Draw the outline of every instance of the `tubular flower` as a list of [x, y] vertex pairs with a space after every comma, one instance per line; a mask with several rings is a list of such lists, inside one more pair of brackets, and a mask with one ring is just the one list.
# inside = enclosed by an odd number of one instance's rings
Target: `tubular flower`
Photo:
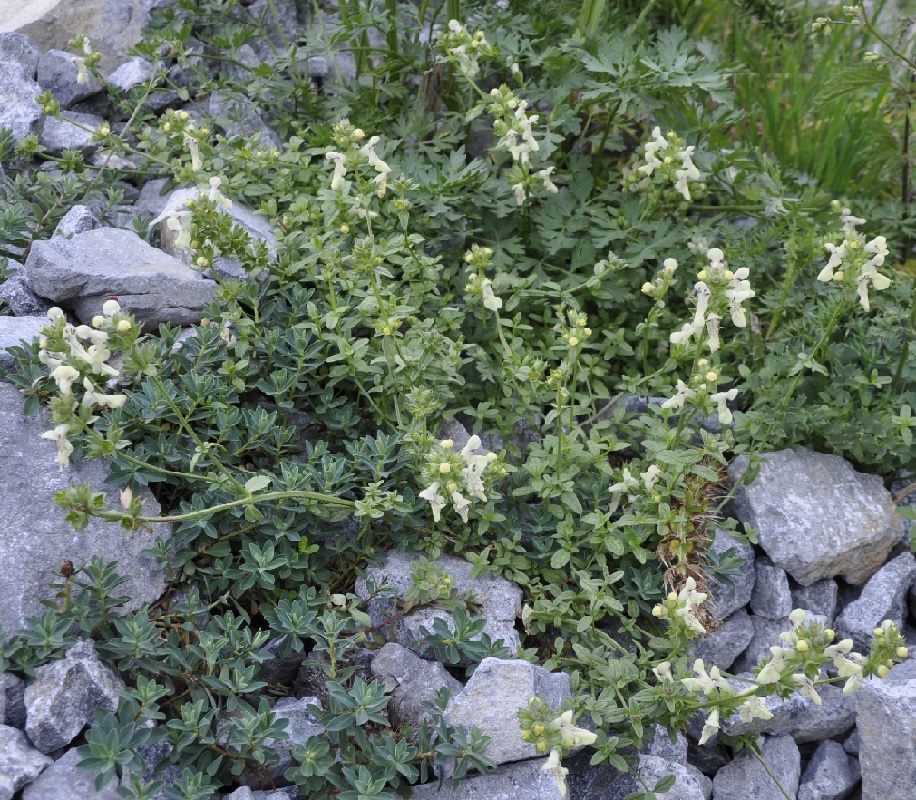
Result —
[[562, 744], [566, 747], [574, 747], [593, 744], [597, 738], [597, 734], [572, 724], [572, 710], [567, 710], [549, 724], [548, 729], [559, 732]]
[[565, 779], [568, 774], [569, 770], [563, 767], [561, 763], [559, 750], [553, 749], [544, 765], [541, 767], [541, 771], [551, 774], [555, 779], [561, 798], [565, 798], [567, 794], [567, 787]]
[[50, 440], [56, 442], [57, 446], [57, 461], [61, 468], [66, 468], [69, 464], [69, 457], [73, 450], [73, 445], [67, 440], [66, 435], [72, 427], [68, 424], [59, 424], [52, 430], [41, 434], [41, 438]]

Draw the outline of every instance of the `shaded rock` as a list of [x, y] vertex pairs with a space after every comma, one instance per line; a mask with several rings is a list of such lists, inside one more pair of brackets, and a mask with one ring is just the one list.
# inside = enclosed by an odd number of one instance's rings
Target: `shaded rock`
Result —
[[489, 774], [462, 778], [457, 788], [452, 788], [450, 781], [446, 778], [440, 792], [437, 782], [413, 787], [411, 796], [412, 800], [563, 800], [553, 775], [542, 771], [541, 767], [548, 761], [545, 757], [500, 767]]
[[[43, 319], [52, 304], [40, 297], [31, 290], [21, 276], [14, 275], [0, 285], [0, 299], [12, 312], [17, 317], [23, 317], [34, 316]], [[0, 354], [0, 366], [10, 366], [4, 363], [5, 354]], [[10, 344], [0, 344], [3, 349]], [[23, 338], [32, 339], [32, 335]], [[4, 334], [0, 333], [0, 338]]]
[[723, 670], [728, 669], [747, 648], [755, 634], [755, 628], [750, 616], [742, 608], [727, 618], [719, 629], [709, 633], [704, 637], [698, 640], [692, 649], [691, 659], [700, 658], [708, 665], [714, 665]]
[[18, 63], [10, 61], [0, 61], [0, 128], [8, 128], [12, 131], [14, 142], [20, 142], [36, 129], [43, 111], [35, 99], [41, 92], [41, 88], [32, 76], [32, 71]]
[[651, 790], [662, 777], [673, 775], [676, 779], [674, 786], [667, 791], [656, 795], [661, 800], [707, 800], [706, 778], [699, 771], [688, 765], [649, 755], [640, 755], [636, 770], [638, 777], [627, 773], [622, 773], [607, 765], [586, 771], [586, 775], [581, 778], [575, 777], [570, 780], [571, 796], [591, 800], [624, 800], [630, 793], [644, 791], [642, 780]]
[[770, 559], [764, 557], [756, 560], [755, 565], [756, 579], [750, 602], [751, 610], [755, 615], [777, 620], [787, 618], [793, 609], [792, 604], [792, 598], [788, 578], [784, 570], [774, 565]]
[[20, 729], [24, 727], [26, 716], [24, 701], [24, 695], [25, 685], [23, 680], [10, 673], [0, 673], [0, 725], [6, 725]]
[[299, 795], [294, 787], [287, 787], [273, 791], [269, 791], [253, 790], [246, 786], [239, 788], [230, 794], [225, 796], [224, 800], [295, 800]]
[[63, 236], [68, 238], [74, 235], [96, 229], [100, 227], [100, 222], [89, 207], [82, 205], [74, 205], [67, 213], [58, 224], [54, 232], [53, 236]]
[[801, 778], [798, 793], [798, 800], [840, 800], [847, 797], [860, 778], [858, 759], [848, 756], [844, 751], [843, 746], [836, 742], [828, 739], [820, 744], [812, 757]]
[[75, 749], [71, 749], [49, 767], [32, 783], [25, 788], [22, 800], [98, 800], [120, 800], [120, 796], [117, 792], [117, 779], [112, 780], [100, 791], [95, 790], [95, 780], [97, 772], [81, 769], [76, 766], [82, 759]]
[[[717, 800], [786, 800], [783, 794], [754, 755], [744, 750], [730, 763], [721, 769], [713, 780], [713, 797]], [[800, 753], [793, 739], [789, 735], [764, 739], [761, 749], [763, 758], [778, 781], [790, 797], [795, 797], [798, 790], [801, 767]]]
[[386, 712], [393, 727], [409, 726], [416, 729], [431, 717], [431, 712], [422, 703], [435, 701], [437, 692], [443, 688], [449, 689], [453, 698], [463, 689], [462, 684], [448, 673], [442, 664], [421, 659], [411, 651], [391, 641], [382, 647], [371, 663], [372, 674], [383, 682], [391, 698]]
[[[436, 564], [451, 577], [453, 590], [464, 596], [473, 596], [480, 605], [480, 616], [487, 621], [483, 630], [494, 642], [500, 639], [514, 656], [520, 645], [519, 635], [514, 626], [521, 604], [521, 588], [503, 578], [491, 576], [471, 579], [472, 564], [460, 558], [445, 556], [436, 560]], [[389, 552], [383, 566], [367, 568], [365, 578], [357, 579], [355, 592], [363, 601], [369, 600], [368, 581], [379, 587], [386, 581], [390, 590], [376, 595], [367, 605], [373, 626], [381, 625], [399, 611], [398, 598], [404, 597], [412, 585], [411, 566], [420, 558], [413, 554]], [[444, 619], [451, 630], [453, 626], [450, 612], [437, 608], [422, 608], [395, 621], [391, 627], [395, 640], [423, 657], [431, 652], [429, 646], [423, 642], [421, 629], [432, 630], [435, 619]]]
[[838, 587], [836, 581], [829, 578], [816, 582], [806, 587], [793, 588], [791, 592], [793, 609], [800, 608], [825, 618], [832, 624], [837, 612], [838, 598]]
[[[142, 551], [154, 546], [157, 538], [169, 538], [170, 526], [155, 524], [153, 532], [141, 530], [127, 532], [115, 525], [93, 518], [83, 531], [76, 532], [66, 520], [64, 510], [54, 502], [54, 493], [82, 483], [89, 483], [95, 491], [106, 491], [107, 506], [118, 507], [118, 490], [102, 483], [108, 474], [107, 462], [96, 460], [79, 462], [62, 471], [57, 465], [55, 443], [41, 439], [41, 433], [52, 428], [45, 410], [32, 417], [25, 417], [22, 410], [22, 397], [12, 385], [0, 381], [0, 470], [5, 477], [0, 483], [0, 519], [4, 519], [4, 532], [0, 539], [0, 563], [17, 565], [15, 570], [0, 571], [0, 622], [9, 633], [21, 630], [28, 616], [38, 616], [46, 610], [40, 600], [54, 598], [56, 591], [49, 587], [63, 562], [68, 561], [79, 567], [96, 555], [118, 563], [118, 572], [131, 578], [117, 590], [131, 599], [125, 608], [129, 612], [157, 599], [165, 589], [166, 571], [151, 557], [142, 555]], [[147, 490], [142, 495], [144, 514], [159, 514], [159, 505]], [[16, 322], [31, 320], [35, 328], [46, 320], [39, 318], [8, 318]]]
[[688, 745], [686, 737], [682, 733], [678, 732], [673, 743], [665, 728], [653, 723], [652, 727], [654, 735], [646, 741], [640, 751], [640, 755], [647, 755], [684, 765], [687, 764]]
[[126, 92], [136, 86], [147, 83], [153, 74], [153, 65], [146, 59], [139, 57], [134, 57], [120, 65], [108, 78], [108, 83]]
[[290, 686], [295, 679], [301, 665], [309, 655], [303, 650], [283, 656], [278, 655], [286, 639], [285, 635], [270, 640], [261, 650], [261, 654], [270, 654], [272, 657], [265, 661], [261, 662], [258, 679], [272, 685]]
[[213, 297], [217, 285], [174, 258], [150, 246], [131, 231], [106, 228], [79, 233], [68, 240], [58, 237], [34, 243], [24, 268], [24, 276], [32, 291], [55, 302], [68, 302], [82, 322], [89, 323], [109, 296], [117, 296], [123, 309], [131, 313], [149, 329], [163, 322], [178, 325], [199, 323], [204, 305]]
[[741, 558], [744, 562], [736, 574], [730, 576], [733, 585], [714, 579], [707, 582], [717, 615], [720, 619], [724, 619], [749, 603], [756, 580], [754, 549], [748, 544], [737, 541], [724, 531], [717, 529], [712, 542], [708, 549], [709, 554], [719, 558], [730, 550], [734, 550], [737, 557]]
[[23, 733], [18, 729], [0, 724], [0, 800], [12, 800], [15, 793], [37, 778], [44, 769], [52, 764], [52, 759], [31, 746]]
[[770, 647], [781, 644], [779, 634], [789, 630], [791, 626], [789, 619], [777, 620], [772, 620], [762, 617], [750, 616], [751, 622], [754, 628], [754, 632], [750, 642], [744, 652], [733, 665], [733, 671], [742, 672], [749, 672], [762, 661], [771, 657]]
[[58, 100], [62, 108], [67, 109], [76, 103], [102, 91], [102, 83], [90, 73], [86, 82], [80, 83], [78, 79], [79, 71], [74, 55], [62, 50], [52, 49], [43, 53], [38, 61], [37, 82], [43, 89], [50, 90], [54, 98]]
[[896, 666], [886, 679], [868, 678], [857, 695], [857, 728], [859, 736], [859, 758], [862, 774], [862, 800], [886, 800], [911, 797], [916, 783], [916, 663], [910, 661]]
[[854, 727], [856, 720], [856, 696], [843, 694], [842, 685], [822, 685], [817, 690], [823, 702], [820, 706], [813, 703], [808, 704], [794, 720], [788, 731], [798, 743], [814, 742], [842, 735]]
[[[842, 575], [849, 583], [862, 584], [878, 570], [901, 535], [901, 523], [889, 492], [884, 487], [879, 476], [857, 473], [849, 463], [837, 456], [821, 454], [800, 448], [784, 450], [766, 455], [755, 481], [737, 489], [731, 509], [739, 520], [758, 529], [760, 545], [776, 565], [784, 569], [801, 585], [806, 586], [823, 579]], [[739, 458], [729, 468], [731, 481], [736, 482], [747, 466], [747, 459]]]
[[[15, 364], [15, 358], [5, 350], [9, 347], [18, 346], [24, 341], [29, 342], [40, 334], [39, 328], [47, 323], [47, 316], [20, 316], [14, 317], [0, 316], [0, 368], [11, 370]], [[15, 402], [22, 403], [22, 398], [17, 389], [15, 396]], [[2, 608], [0, 608], [0, 622], [2, 622], [3, 614]], [[13, 395], [7, 392], [6, 397], [13, 400]], [[0, 553], [4, 550], [0, 541]], [[0, 444], [0, 453], [2, 453], [2, 444]], [[0, 412], [1, 417], [4, 412]]]
[[539, 754], [534, 745], [521, 741], [518, 712], [528, 707], [530, 699], [537, 697], [553, 708], [559, 709], [564, 699], [570, 696], [569, 677], [562, 673], [549, 673], [542, 668], [521, 660], [509, 660], [487, 658], [482, 661], [461, 692], [452, 697], [444, 713], [447, 724], [470, 728], [475, 726], [493, 739], [485, 753], [498, 764], [525, 759], [537, 758]]
[[126, 687], [120, 677], [98, 659], [93, 641], [85, 640], [69, 647], [65, 658], [37, 668], [34, 681], [25, 689], [26, 723], [25, 731], [32, 743], [42, 752], [49, 753], [67, 745], [87, 725], [92, 723], [94, 709], [101, 708], [113, 711], [117, 709], [119, 693]]
[[168, 183], [168, 179], [163, 178], [147, 181], [141, 188], [139, 197], [134, 204], [134, 209], [136, 212], [146, 214], [154, 218], [160, 215], [165, 209], [169, 194], [162, 194]]
[[[311, 738], [323, 735], [325, 730], [308, 709], [309, 706], [317, 706], [320, 710], [321, 704], [316, 697], [288, 697], [278, 702], [272, 709], [277, 718], [287, 720], [287, 739], [270, 739], [265, 744], [274, 749], [279, 757], [278, 762], [268, 766], [269, 775], [276, 781], [286, 782], [283, 777], [285, 772], [294, 765], [291, 753], [293, 745], [305, 745]], [[261, 779], [251, 775], [252, 783]], [[241, 781], [248, 784], [247, 776], [243, 776]]]
[[208, 110], [216, 125], [230, 137], [244, 137], [250, 140], [257, 136], [257, 145], [252, 140], [250, 145], [269, 150], [279, 149], [282, 145], [280, 138], [269, 126], [266, 116], [255, 103], [247, 98], [216, 91], [210, 95]]
[[886, 619], [891, 619], [901, 630], [906, 612], [906, 596], [916, 577], [916, 557], [911, 553], [903, 553], [886, 564], [867, 582], [858, 600], [847, 605], [836, 619], [836, 627], [840, 638], [852, 638], [858, 650], [867, 650], [872, 638], [872, 631]]
[[40, 56], [40, 51], [31, 41], [28, 37], [20, 33], [0, 33], [0, 62], [15, 62], [24, 67], [28, 76], [33, 79], [36, 75]]
[[860, 738], [858, 730], [856, 728], [846, 739], [843, 743], [844, 751], [848, 754], [858, 756], [860, 748]]
[[92, 137], [93, 131], [103, 123], [103, 119], [97, 115], [64, 110], [59, 118], [46, 116], [43, 121], [39, 138], [40, 143], [52, 154], [60, 154], [63, 150], [70, 149], [79, 150], [85, 154], [99, 147], [99, 141], [93, 142]]
[[701, 746], [697, 744], [696, 738], [688, 738], [688, 764], [695, 767], [706, 775], [713, 775], [730, 761], [730, 756], [725, 746], [715, 741], [710, 741]]

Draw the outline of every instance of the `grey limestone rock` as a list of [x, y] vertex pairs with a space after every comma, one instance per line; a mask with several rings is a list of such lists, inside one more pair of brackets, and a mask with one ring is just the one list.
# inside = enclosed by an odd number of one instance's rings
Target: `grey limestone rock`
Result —
[[888, 618], [902, 628], [907, 609], [906, 604], [907, 593], [916, 579], [916, 557], [910, 552], [897, 556], [880, 569], [865, 585], [859, 599], [848, 604], [838, 616], [835, 622], [839, 638], [852, 638], [858, 650], [866, 650], [872, 638], [872, 631]]
[[78, 150], [85, 154], [98, 148], [99, 142], [92, 142], [92, 132], [103, 123], [103, 119], [97, 115], [64, 110], [59, 117], [46, 116], [43, 121], [39, 138], [40, 143], [52, 154], [58, 154], [67, 149]]
[[0, 673], [0, 725], [6, 725], [20, 729], [24, 727], [26, 718], [24, 702], [24, 694], [25, 684], [21, 679], [10, 673]]
[[33, 80], [36, 76], [40, 54], [39, 50], [25, 34], [10, 32], [0, 33], [0, 61], [15, 62], [26, 68], [27, 73]]
[[269, 766], [268, 770], [273, 780], [282, 780], [287, 769], [294, 765], [291, 753], [293, 745], [305, 745], [312, 737], [321, 736], [325, 729], [317, 721], [308, 706], [316, 706], [320, 709], [321, 705], [316, 697], [288, 697], [278, 702], [272, 709], [276, 717], [287, 720], [286, 732], [289, 738], [284, 740], [271, 740], [266, 743], [278, 753], [279, 761]]
[[805, 769], [800, 781], [797, 800], [842, 800], [847, 797], [860, 778], [860, 769], [857, 759], [846, 754], [841, 744], [829, 739], [819, 745]]
[[[117, 563], [119, 573], [131, 579], [118, 590], [132, 599], [124, 609], [129, 612], [157, 599], [165, 589], [166, 571], [151, 557], [142, 555], [142, 551], [154, 547], [157, 538], [167, 539], [170, 535], [169, 525], [157, 524], [152, 530], [125, 531], [118, 526], [93, 518], [84, 530], [75, 532], [65, 518], [64, 510], [54, 502], [54, 493], [82, 483], [89, 483], [95, 491], [106, 491], [106, 503], [113, 508], [119, 504], [118, 490], [102, 484], [108, 473], [107, 463], [97, 460], [78, 462], [63, 470], [57, 466], [55, 444], [41, 438], [41, 433], [53, 427], [44, 410], [31, 417], [24, 417], [21, 396], [16, 388], [0, 381], [0, 470], [5, 477], [0, 483], [0, 519], [4, 519], [4, 531], [0, 539], [0, 563], [16, 564], [16, 570], [0, 571], [0, 622], [8, 632], [16, 632], [24, 626], [26, 617], [40, 615], [44, 611], [41, 600], [54, 598], [55, 590], [50, 588], [62, 563], [68, 561], [79, 567], [96, 555]], [[147, 490], [142, 495], [144, 514], [159, 514], [159, 505]], [[18, 322], [31, 320], [36, 332], [44, 318], [8, 318]]]
[[92, 640], [83, 640], [67, 649], [65, 658], [45, 665], [36, 670], [34, 681], [25, 689], [26, 722], [25, 731], [32, 743], [42, 752], [51, 753], [69, 744], [82, 729], [93, 721], [95, 708], [103, 708], [113, 711], [117, 709], [119, 693], [125, 688], [121, 678], [99, 660]]
[[838, 596], [838, 587], [836, 581], [829, 578], [816, 582], [806, 587], [792, 588], [792, 607], [804, 609], [825, 618], [832, 624], [837, 612]]
[[74, 205], [67, 213], [58, 224], [54, 232], [53, 236], [63, 236], [68, 238], [101, 227], [98, 219], [89, 207], [82, 205]]
[[784, 570], [776, 566], [767, 558], [758, 558], [755, 563], [756, 580], [750, 602], [751, 609], [753, 614], [771, 619], [784, 619], [793, 611], [792, 598], [788, 578]]
[[717, 529], [708, 551], [711, 555], [720, 556], [733, 549], [738, 557], [744, 562], [736, 574], [730, 576], [733, 585], [728, 585], [722, 581], [712, 580], [708, 584], [718, 617], [723, 620], [749, 603], [755, 583], [756, 578], [754, 549], [749, 544], [738, 542], [724, 531]]
[[59, 237], [34, 243], [24, 268], [24, 277], [34, 292], [55, 302], [68, 302], [82, 321], [88, 323], [96, 315], [107, 297], [116, 295], [122, 307], [147, 327], [152, 328], [163, 322], [177, 325], [192, 324], [200, 320], [203, 307], [214, 295], [217, 284], [204, 278], [185, 264], [150, 246], [131, 231], [108, 228], [100, 228], [75, 235], [70, 240]]
[[[737, 758], [721, 769], [713, 780], [713, 800], [785, 800], [785, 796], [764, 768], [752, 754], [744, 750]], [[801, 760], [798, 748], [791, 736], [778, 736], [765, 739], [761, 747], [762, 757], [790, 797], [796, 797], [801, 771]]]
[[37, 75], [38, 84], [44, 89], [50, 90], [64, 109], [101, 91], [103, 84], [91, 73], [82, 84], [78, 80], [79, 73], [74, 54], [61, 50], [51, 49], [41, 55], [38, 66]]
[[229, 795], [225, 796], [225, 800], [295, 800], [298, 796], [294, 787], [287, 787], [279, 789], [275, 791], [267, 791], [253, 790], [246, 786], [242, 786]]
[[[49, 302], [35, 294], [20, 275], [14, 275], [0, 285], [0, 301], [8, 307], [17, 318], [33, 316], [43, 319], [51, 306]], [[4, 365], [5, 354], [0, 353], [0, 366]], [[0, 344], [4, 348], [9, 344]], [[26, 338], [32, 339], [32, 335]]]
[[564, 699], [570, 695], [569, 676], [562, 673], [550, 673], [540, 667], [521, 660], [507, 660], [487, 657], [479, 665], [462, 691], [452, 697], [444, 713], [444, 719], [448, 724], [470, 728], [475, 726], [492, 739], [486, 754], [498, 764], [526, 759], [536, 758], [539, 754], [533, 744], [522, 741], [518, 715], [519, 710], [527, 708], [531, 699], [537, 697], [551, 707], [559, 709]]
[[692, 650], [692, 658], [700, 658], [708, 665], [718, 666], [722, 670], [728, 669], [747, 648], [755, 634], [755, 629], [751, 618], [743, 609], [739, 609], [726, 619], [718, 630], [713, 631], [697, 641]]
[[858, 756], [860, 749], [860, 736], [857, 728], [846, 738], [843, 744], [844, 751], [848, 754]]
[[[450, 576], [454, 590], [465, 596], [472, 596], [481, 604], [480, 616], [487, 621], [483, 630], [494, 642], [500, 639], [514, 656], [520, 645], [519, 635], [514, 626], [521, 604], [521, 588], [503, 578], [491, 576], [480, 578], [470, 578], [472, 564], [460, 558], [444, 556], [434, 562]], [[381, 625], [398, 611], [397, 598], [403, 598], [412, 585], [411, 568], [419, 556], [391, 551], [382, 566], [367, 569], [365, 578], [357, 580], [355, 592], [363, 600], [369, 600], [367, 580], [380, 587], [385, 580], [391, 589], [376, 595], [368, 604], [368, 610], [374, 626]], [[431, 630], [436, 619], [442, 619], [452, 626], [451, 613], [437, 608], [422, 608], [396, 620], [391, 629], [397, 642], [424, 657], [431, 649], [423, 642], [421, 629]]]
[[41, 2], [3, 3], [4, 16], [0, 18], [4, 30], [20, 32], [30, 37], [41, 52], [54, 48], [64, 49], [77, 32], [84, 33], [90, 40], [94, 50], [102, 55], [100, 65], [103, 70], [111, 71], [126, 58], [126, 53], [141, 40], [143, 28], [148, 23], [151, 10], [172, 4], [174, 0], [53, 0], [42, 0]]
[[153, 65], [147, 60], [141, 57], [133, 57], [119, 66], [108, 78], [109, 83], [125, 92], [136, 86], [146, 83], [152, 77]]
[[95, 780], [97, 773], [78, 768], [77, 764], [82, 760], [75, 749], [71, 749], [47, 768], [37, 779], [26, 787], [23, 794], [23, 800], [99, 800], [119, 800], [120, 796], [117, 792], [117, 780], [112, 780], [98, 792], [95, 788]]
[[[823, 579], [841, 576], [849, 583], [862, 584], [877, 571], [901, 536], [901, 523], [890, 494], [884, 487], [879, 476], [857, 473], [849, 463], [837, 456], [821, 454], [800, 448], [783, 450], [766, 456], [754, 481], [737, 489], [731, 508], [739, 520], [758, 529], [760, 545], [776, 565], [786, 570], [799, 584], [806, 586]], [[746, 459], [738, 458], [728, 470], [732, 481], [737, 481], [746, 467]]]
[[564, 800], [553, 776], [541, 769], [548, 759], [539, 758], [502, 766], [486, 775], [470, 776], [463, 778], [456, 789], [451, 788], [450, 780], [446, 779], [440, 792], [437, 782], [413, 787], [411, 798], [415, 800]]
[[857, 716], [857, 729], [859, 736], [859, 757], [862, 774], [862, 800], [886, 800], [911, 797], [916, 783], [916, 663], [909, 661], [896, 666], [886, 679], [868, 678], [858, 693]]
[[0, 128], [8, 128], [12, 130], [14, 141], [18, 143], [35, 130], [43, 111], [35, 99], [41, 92], [41, 88], [33, 78], [30, 70], [17, 62], [0, 60]]
[[750, 616], [751, 622], [754, 628], [754, 634], [745, 651], [733, 666], [733, 671], [750, 671], [762, 661], [771, 657], [769, 647], [780, 644], [779, 634], [789, 630], [791, 624], [788, 618], [781, 620], [772, 620], [764, 617]]
[[458, 694], [463, 688], [461, 683], [449, 674], [441, 663], [423, 660], [406, 648], [394, 642], [389, 642], [380, 649], [371, 664], [372, 674], [384, 683], [386, 689], [392, 696], [386, 711], [393, 727], [410, 726], [415, 729], [432, 716], [423, 703], [435, 701], [437, 692], [443, 688], [449, 689], [452, 697]]
[[822, 700], [821, 706], [810, 702], [793, 721], [788, 731], [798, 744], [819, 741], [844, 734], [856, 725], [856, 696], [843, 694], [842, 685], [822, 685], [817, 690]]
[[[20, 345], [23, 340], [30, 341], [40, 334], [39, 329], [48, 322], [47, 317], [43, 316], [0, 316], [0, 368], [10, 369], [15, 365], [15, 360], [12, 355], [6, 352], [6, 348]], [[6, 392], [7, 397], [11, 398], [15, 397], [17, 402], [21, 403], [22, 399], [18, 392], [14, 394]], [[3, 618], [3, 612], [0, 608], [0, 623]], [[3, 552], [3, 545], [0, 541], [0, 552]], [[2, 444], [0, 444], [0, 453], [2, 453]], [[2, 489], [0, 489], [0, 497], [2, 497]], [[5, 413], [1, 410], [0, 417]]]
[[25, 735], [16, 728], [0, 724], [0, 800], [11, 800], [18, 791], [37, 778], [44, 769], [52, 764], [52, 759], [30, 745]]
[[133, 205], [136, 212], [148, 215], [152, 217], [158, 217], [165, 209], [170, 194], [162, 194], [162, 193], [169, 181], [164, 178], [149, 180], [141, 186], [140, 195]]
[[687, 764], [688, 743], [686, 738], [683, 734], [678, 732], [673, 743], [668, 733], [661, 725], [652, 724], [654, 735], [643, 744], [640, 754], [656, 757], [683, 765]]
[[259, 108], [257, 104], [243, 97], [233, 96], [223, 92], [215, 91], [209, 97], [209, 116], [213, 118], [216, 125], [231, 137], [245, 137], [250, 140], [258, 136], [257, 146], [269, 150], [279, 149], [282, 145], [280, 138], [269, 126], [267, 117]]

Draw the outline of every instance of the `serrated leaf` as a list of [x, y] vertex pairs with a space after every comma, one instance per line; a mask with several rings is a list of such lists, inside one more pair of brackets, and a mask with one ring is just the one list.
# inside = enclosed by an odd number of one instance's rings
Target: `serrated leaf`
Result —
[[851, 93], [866, 90], [877, 90], [889, 84], [888, 76], [871, 66], [857, 66], [841, 70], [830, 77], [814, 99], [813, 104], [814, 108], [818, 108], [836, 100], [844, 98]]

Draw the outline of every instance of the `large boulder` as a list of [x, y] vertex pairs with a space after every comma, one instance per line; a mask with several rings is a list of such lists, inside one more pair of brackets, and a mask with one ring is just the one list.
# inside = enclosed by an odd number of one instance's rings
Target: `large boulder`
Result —
[[[96, 555], [118, 563], [118, 572], [132, 579], [118, 588], [118, 593], [131, 597], [127, 609], [135, 609], [158, 598], [165, 589], [166, 572], [156, 561], [141, 552], [154, 546], [157, 538], [168, 538], [171, 530], [164, 524], [155, 525], [153, 530], [126, 531], [117, 525], [92, 518], [84, 530], [76, 532], [65, 519], [65, 511], [54, 502], [54, 493], [87, 482], [97, 491], [107, 490], [108, 506], [116, 507], [119, 502], [117, 489], [102, 485], [108, 471], [105, 462], [96, 460], [75, 463], [62, 471], [57, 464], [55, 443], [41, 438], [41, 434], [53, 427], [44, 411], [33, 417], [24, 417], [21, 394], [12, 385], [0, 381], [0, 472], [4, 476], [0, 484], [0, 517], [5, 525], [0, 541], [0, 564], [15, 565], [15, 569], [0, 570], [0, 623], [10, 633], [24, 627], [26, 617], [41, 615], [45, 610], [40, 601], [55, 599], [55, 590], [50, 588], [63, 562], [71, 562], [78, 567]], [[159, 505], [148, 491], [142, 493], [144, 514], [159, 514]]]
[[34, 79], [34, 71], [14, 61], [0, 61], [0, 128], [11, 128], [14, 141], [18, 143], [34, 132], [41, 117], [43, 111], [36, 101], [37, 96], [42, 92], [41, 88]]
[[94, 50], [102, 54], [101, 65], [104, 70], [111, 70], [127, 59], [127, 52], [141, 41], [142, 30], [149, 21], [151, 10], [173, 4], [174, 0], [50, 0], [34, 0], [30, 2], [4, 3], [0, 23], [0, 32], [19, 32], [28, 36], [42, 52], [55, 48], [67, 49], [69, 41], [79, 32], [89, 37]]
[[[10, 370], [15, 366], [15, 360], [12, 354], [7, 352], [7, 348], [21, 345], [24, 341], [29, 342], [39, 335], [41, 326], [48, 324], [47, 316], [0, 316], [0, 368]], [[16, 402], [21, 403], [21, 395]], [[9, 281], [2, 286], [8, 285]]]
[[24, 276], [31, 289], [41, 296], [56, 302], [69, 304], [83, 322], [89, 323], [109, 296], [116, 296], [124, 310], [131, 313], [149, 329], [163, 322], [175, 325], [195, 324], [201, 319], [203, 307], [214, 297], [217, 285], [178, 260], [149, 245], [132, 232], [113, 228], [101, 228], [77, 234], [70, 238], [56, 237], [34, 243], [24, 268]]
[[[759, 543], [776, 566], [781, 567], [803, 586], [841, 575], [848, 583], [862, 584], [879, 569], [902, 534], [902, 524], [891, 496], [878, 476], [858, 473], [842, 458], [799, 448], [771, 453], [764, 458], [759, 473], [752, 482], [737, 489], [731, 508], [738, 519], [759, 530]], [[735, 483], [746, 468], [747, 460], [739, 457], [729, 468], [730, 479]]]
[[761, 756], [767, 765], [766, 769], [754, 755], [745, 750], [736, 759], [720, 769], [713, 781], [714, 799], [719, 800], [785, 800], [786, 796], [776, 783], [774, 776], [790, 798], [796, 797], [801, 773], [801, 757], [797, 746], [790, 736], [779, 736], [765, 739], [761, 748]]
[[64, 659], [51, 662], [37, 669], [34, 680], [25, 690], [26, 723], [25, 732], [34, 746], [45, 753], [51, 753], [69, 744], [85, 727], [93, 722], [95, 709], [117, 710], [119, 693], [126, 688], [119, 675], [100, 661], [91, 640], [83, 640], [69, 648]]

